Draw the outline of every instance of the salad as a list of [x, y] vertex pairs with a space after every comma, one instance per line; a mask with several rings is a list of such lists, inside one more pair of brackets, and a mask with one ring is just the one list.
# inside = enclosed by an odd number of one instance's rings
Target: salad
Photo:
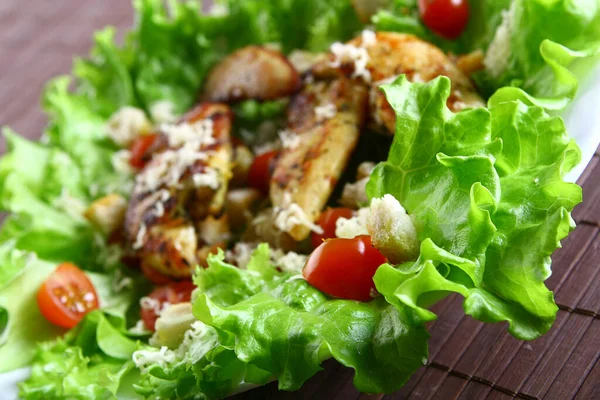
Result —
[[280, 390], [298, 390], [330, 357], [353, 370], [356, 389], [370, 394], [398, 391], [416, 370], [427, 364], [427, 323], [437, 316], [428, 308], [453, 292], [462, 295], [464, 313], [484, 322], [503, 323], [518, 340], [534, 340], [550, 330], [558, 309], [545, 282], [551, 272], [551, 255], [575, 225], [570, 213], [581, 200], [581, 188], [563, 177], [580, 162], [580, 152], [559, 115], [575, 96], [579, 78], [600, 56], [600, 5], [597, 1], [547, 0], [333, 0], [224, 0], [204, 13], [196, 1], [133, 0], [137, 23], [121, 45], [110, 27], [98, 32], [89, 58], [75, 60], [73, 74], [49, 81], [41, 100], [50, 120], [40, 142], [28, 141], [6, 127], [7, 154], [0, 159], [0, 206], [8, 213], [0, 232], [0, 373], [30, 365], [32, 375], [19, 385], [20, 396], [27, 399], [168, 398], [219, 398], [276, 380]]

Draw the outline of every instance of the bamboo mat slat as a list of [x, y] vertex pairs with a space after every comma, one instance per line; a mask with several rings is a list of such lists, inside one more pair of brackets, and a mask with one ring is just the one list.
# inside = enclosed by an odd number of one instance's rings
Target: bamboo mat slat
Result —
[[[235, 399], [442, 399], [569, 399], [600, 399], [600, 235], [600, 148], [579, 181], [583, 188], [584, 202], [572, 213], [579, 226], [563, 243], [563, 247], [553, 257], [553, 274], [546, 283], [553, 290], [560, 309], [555, 324], [548, 334], [532, 342], [518, 341], [509, 335], [504, 324], [483, 324], [463, 314], [461, 297], [454, 295], [432, 307], [440, 318], [428, 326], [431, 334], [429, 364], [418, 371], [401, 390], [394, 394], [373, 396], [357, 393], [352, 384], [352, 371], [332, 361], [324, 362], [324, 369], [306, 383], [300, 391], [291, 393], [279, 392], [274, 384], [238, 395]], [[73, 56], [84, 56], [92, 43], [92, 33], [106, 25], [115, 25], [120, 31], [132, 24], [132, 12], [128, 0], [29, 0], [25, 2], [10, 0], [0, 3], [0, 124], [10, 126], [23, 135], [34, 139], [40, 136], [46, 121], [39, 105], [39, 98], [45, 82], [52, 77], [69, 72]], [[6, 147], [2, 142], [0, 152]]]

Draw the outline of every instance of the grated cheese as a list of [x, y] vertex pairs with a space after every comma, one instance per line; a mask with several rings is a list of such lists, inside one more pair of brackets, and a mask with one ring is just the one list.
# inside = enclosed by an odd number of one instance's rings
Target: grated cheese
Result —
[[459, 111], [463, 110], [469, 106], [465, 103], [461, 101], [457, 101], [453, 103], [453, 109]]
[[220, 185], [219, 179], [219, 175], [218, 171], [213, 168], [207, 168], [201, 173], [195, 173], [192, 177], [192, 179], [196, 188], [203, 187], [208, 187], [214, 190], [218, 189]]
[[143, 320], [138, 320], [134, 326], [128, 330], [130, 333], [139, 335], [147, 333], [148, 331], [146, 328], [144, 323]]
[[216, 140], [213, 136], [213, 121], [210, 119], [204, 119], [191, 124], [186, 123], [176, 124], [162, 124], [159, 129], [168, 136], [169, 146], [174, 147], [178, 147], [190, 143], [195, 143], [199, 149], [200, 146], [208, 146], [216, 143]]
[[251, 258], [253, 252], [256, 247], [256, 243], [237, 242], [232, 249], [226, 252], [226, 260], [231, 263], [235, 264], [238, 268], [242, 269], [246, 268]]
[[120, 269], [117, 269], [111, 281], [111, 289], [116, 293], [122, 292], [121, 291], [126, 288], [131, 288], [133, 284], [133, 280], [129, 277], [123, 275]]
[[134, 139], [150, 130], [151, 126], [143, 110], [133, 107], [128, 106], [123, 107], [111, 116], [106, 126], [106, 131], [109, 137], [118, 145], [122, 147], [126, 147], [130, 145]]
[[143, 372], [147, 372], [150, 367], [154, 365], [157, 365], [163, 368], [177, 360], [176, 353], [165, 346], [162, 346], [159, 350], [153, 349], [138, 350], [134, 352], [132, 358], [137, 368], [138, 368]]
[[275, 219], [274, 224], [279, 230], [290, 233], [296, 226], [304, 226], [308, 228], [312, 231], [318, 234], [322, 234], [323, 230], [321, 227], [310, 220], [302, 208], [297, 203], [292, 203], [283, 209], [278, 207], [274, 209]]
[[317, 120], [321, 121], [335, 117], [337, 113], [337, 109], [335, 105], [330, 103], [325, 105], [315, 107], [314, 111], [316, 116]]
[[171, 187], [179, 187], [179, 181], [188, 168], [197, 161], [206, 160], [208, 156], [206, 152], [198, 151], [196, 143], [192, 142], [184, 145], [180, 148], [176, 150], [168, 150], [159, 154], [153, 158], [152, 162], [136, 177], [136, 181], [141, 191], [153, 191], [164, 185]]
[[308, 255], [299, 254], [291, 251], [291, 252], [284, 253], [280, 250], [271, 252], [274, 256], [274, 261], [275, 265], [285, 272], [295, 274], [301, 274], [304, 267], [308, 259]]
[[143, 223], [142, 223], [138, 231], [136, 238], [136, 240], [132, 246], [133, 249], [135, 250], [139, 249], [143, 247], [145, 237], [147, 232], [147, 228], [145, 224]]
[[153, 121], [158, 124], [171, 123], [175, 122], [178, 118], [175, 112], [175, 104], [167, 100], [164, 100], [153, 103], [150, 107], [150, 115]]
[[218, 336], [214, 328], [206, 325], [200, 321], [195, 321], [185, 333], [181, 343], [174, 351], [165, 346], [160, 347], [159, 349], [153, 348], [138, 350], [133, 354], [132, 358], [137, 368], [146, 373], [150, 367], [157, 365], [164, 369], [169, 364], [180, 362], [191, 365], [196, 363], [218, 344]]
[[300, 138], [298, 134], [291, 130], [286, 129], [279, 132], [278, 134], [284, 149], [294, 149], [298, 147], [300, 143]]
[[339, 218], [336, 222], [336, 228], [335, 233], [336, 237], [341, 238], [353, 238], [360, 235], [369, 235], [367, 228], [368, 219], [371, 217], [371, 213], [369, 208], [362, 208], [358, 210], [357, 215], [352, 217], [348, 219], [344, 218]]
[[253, 146], [253, 150], [256, 156], [258, 156], [266, 153], [271, 151], [278, 150], [280, 147], [278, 143], [274, 141], [270, 141], [272, 142], [266, 142], [259, 145]]
[[159, 315], [162, 311], [162, 307], [160, 301], [150, 297], [142, 297], [139, 302], [141, 309], [153, 311], [156, 315]]
[[134, 173], [134, 169], [130, 166], [131, 152], [128, 150], [119, 150], [112, 155], [111, 159], [111, 163], [115, 171], [122, 174], [131, 175]]
[[331, 45], [330, 50], [334, 56], [334, 61], [329, 64], [336, 69], [346, 64], [354, 64], [354, 71], [352, 75], [353, 78], [362, 78], [366, 82], [371, 82], [371, 76], [369, 71], [366, 67], [370, 59], [369, 55], [366, 49], [362, 47], [358, 47], [348, 44], [343, 44], [339, 42], [336, 42]]
[[362, 46], [365, 47], [369, 47], [375, 45], [377, 42], [377, 40], [375, 32], [366, 29], [362, 31], [361, 36]]
[[159, 201], [160, 202], [156, 202], [154, 206], [155, 207], [154, 214], [155, 216], [159, 218], [163, 216], [164, 216], [165, 210], [164, 204], [163, 203]]

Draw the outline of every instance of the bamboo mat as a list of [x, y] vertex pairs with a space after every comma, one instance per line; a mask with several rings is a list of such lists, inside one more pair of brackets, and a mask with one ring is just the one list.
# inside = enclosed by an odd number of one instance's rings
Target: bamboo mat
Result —
[[[553, 276], [546, 282], [554, 292], [560, 310], [552, 331], [536, 341], [522, 343], [508, 335], [504, 324], [483, 324], [463, 314], [460, 297], [453, 296], [433, 307], [440, 318], [430, 325], [430, 363], [415, 374], [405, 387], [395, 394], [374, 396], [361, 395], [352, 387], [352, 371], [330, 361], [325, 363], [324, 370], [308, 381], [302, 390], [292, 393], [278, 392], [276, 383], [238, 395], [236, 399], [357, 399], [361, 398], [388, 399], [506, 399], [514, 397], [529, 399], [600, 399], [600, 267], [600, 239], [598, 235], [600, 224], [600, 154], [597, 153], [578, 183], [583, 185], [584, 203], [573, 212], [579, 227], [563, 243], [564, 247], [554, 255]], [[132, 14], [129, 0], [27, 0], [3, 0], [0, 7], [0, 125], [8, 125], [29, 138], [38, 138], [46, 122], [38, 101], [44, 83], [53, 76], [70, 72], [72, 56], [85, 54], [91, 45], [93, 32], [109, 23], [123, 29], [131, 24]]]

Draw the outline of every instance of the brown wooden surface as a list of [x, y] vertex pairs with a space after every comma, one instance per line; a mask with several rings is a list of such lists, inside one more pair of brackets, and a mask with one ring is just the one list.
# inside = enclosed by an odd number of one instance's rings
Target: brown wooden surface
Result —
[[[454, 296], [435, 306], [434, 311], [441, 317], [430, 326], [430, 363], [417, 372], [402, 390], [389, 396], [364, 396], [352, 387], [352, 372], [331, 361], [325, 362], [325, 369], [308, 381], [302, 390], [292, 393], [279, 392], [275, 383], [240, 395], [237, 399], [281, 398], [304, 399], [312, 398], [335, 399], [383, 398], [388, 399], [508, 399], [513, 397], [555, 399], [579, 398], [584, 399], [600, 398], [600, 270], [599, 266], [600, 252], [600, 158], [598, 153], [579, 182], [583, 185], [585, 201], [575, 211], [574, 216], [579, 225], [555, 255], [552, 275], [547, 284], [554, 290], [560, 309], [556, 323], [549, 333], [534, 342], [521, 342], [508, 335], [504, 324], [483, 324], [463, 314], [460, 297]], [[128, 0], [2, 0], [0, 7], [0, 124], [11, 126], [23, 136], [38, 138], [45, 124], [38, 100], [45, 81], [54, 75], [69, 73], [72, 56], [84, 55], [91, 44], [93, 32], [109, 23], [123, 30], [132, 23], [132, 12]]]

